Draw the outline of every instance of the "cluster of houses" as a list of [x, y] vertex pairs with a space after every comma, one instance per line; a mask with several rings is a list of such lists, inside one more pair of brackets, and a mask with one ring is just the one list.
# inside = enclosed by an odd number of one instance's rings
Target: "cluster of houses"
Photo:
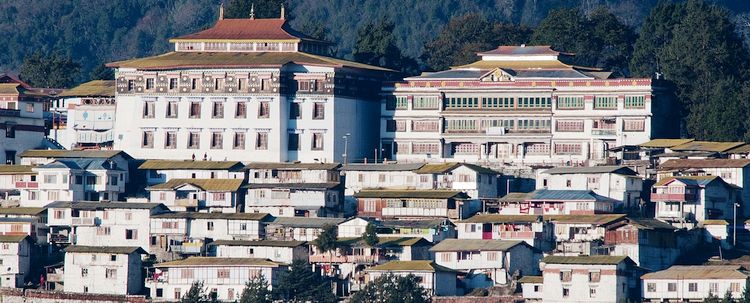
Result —
[[[154, 301], [176, 301], [188, 292], [194, 281], [202, 281], [216, 301], [238, 301], [247, 281], [262, 274], [273, 288], [292, 262], [300, 259], [321, 275], [332, 278], [337, 296], [349, 296], [383, 274], [412, 275], [435, 298], [467, 295], [477, 289], [489, 289], [490, 295], [528, 301], [559, 302], [688, 301], [728, 293], [739, 299], [750, 276], [741, 256], [750, 253], [750, 209], [750, 145], [742, 142], [714, 142], [667, 138], [676, 136], [670, 92], [658, 79], [615, 78], [611, 73], [564, 63], [571, 54], [557, 52], [546, 46], [503, 46], [479, 54], [479, 62], [400, 80], [393, 70], [329, 57], [330, 44], [291, 30], [283, 14], [277, 19], [222, 19], [213, 28], [172, 39], [174, 52], [112, 63], [117, 80], [90, 82], [66, 91], [35, 89], [12, 76], [0, 76], [0, 189], [0, 287], [34, 288], [69, 293], [145, 296]], [[325, 252], [315, 245], [315, 238], [334, 225], [340, 249]], [[375, 230], [376, 243], [363, 240], [367, 230]]]

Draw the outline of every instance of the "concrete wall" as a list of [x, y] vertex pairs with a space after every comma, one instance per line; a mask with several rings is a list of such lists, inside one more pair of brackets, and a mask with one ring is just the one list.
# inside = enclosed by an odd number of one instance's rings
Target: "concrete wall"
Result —
[[49, 291], [26, 289], [18, 289], [0, 288], [0, 300], [5, 303], [94, 303], [148, 303], [149, 301], [143, 296], [134, 296], [97, 294], [69, 293], [57, 291]]

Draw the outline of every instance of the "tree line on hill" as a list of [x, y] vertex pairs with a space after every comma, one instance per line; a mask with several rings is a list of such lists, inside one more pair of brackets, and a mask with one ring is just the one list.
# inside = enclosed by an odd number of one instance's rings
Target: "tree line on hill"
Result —
[[[550, 45], [558, 51], [575, 53], [571, 64], [612, 70], [617, 76], [656, 77], [666, 80], [674, 89], [678, 102], [674, 110], [681, 112], [682, 136], [713, 140], [750, 140], [750, 85], [749, 52], [744, 39], [750, 27], [750, 14], [732, 14], [724, 7], [706, 0], [633, 2], [624, 0], [613, 2], [638, 8], [644, 20], [638, 25], [614, 14], [617, 8], [554, 5], [553, 0], [546, 6], [545, 15], [530, 27], [513, 21], [535, 18], [517, 16], [497, 8], [497, 12], [483, 13], [465, 9], [479, 6], [496, 7], [491, 3], [452, 0], [442, 4], [415, 6], [431, 18], [423, 22], [437, 24], [435, 16], [446, 11], [454, 12], [444, 25], [430, 35], [420, 37], [422, 44], [419, 51], [404, 46], [403, 27], [419, 21], [384, 15], [368, 19], [353, 30], [345, 28], [353, 37], [341, 36], [341, 30], [326, 20], [338, 20], [338, 15], [327, 18], [312, 18], [325, 4], [313, 6], [306, 1], [260, 0], [226, 0], [226, 18], [247, 18], [253, 8], [256, 18], [278, 18], [282, 2], [289, 6], [286, 16], [295, 27], [314, 37], [335, 41], [347, 38], [352, 44], [351, 48], [337, 48], [332, 55], [397, 70], [406, 75], [415, 75], [425, 71], [442, 70], [477, 60], [476, 53], [494, 48], [499, 45]], [[101, 2], [85, 6], [70, 4], [76, 1], [58, 1], [43, 4], [51, 13], [40, 20], [27, 20], [31, 14], [18, 9], [41, 10], [43, 5], [0, 5], [0, 20], [18, 20], [15, 31], [1, 39], [9, 46], [0, 58], [5, 67], [21, 60], [18, 70], [22, 78], [33, 85], [43, 87], [69, 87], [86, 79], [111, 79], [113, 74], [101, 64], [116, 59], [145, 56], [168, 51], [167, 38], [209, 27], [217, 17], [216, 6], [208, 0], [166, 1], [155, 3], [151, 0], [119, 1], [94, 0]], [[344, 11], [367, 4], [360, 16], [383, 9], [377, 3], [364, 0], [353, 4], [341, 2], [339, 8]], [[59, 24], [66, 19], [62, 33], [39, 29], [39, 24]], [[39, 49], [29, 50], [19, 45], [41, 45]], [[7, 24], [0, 23], [0, 29], [8, 29]]]

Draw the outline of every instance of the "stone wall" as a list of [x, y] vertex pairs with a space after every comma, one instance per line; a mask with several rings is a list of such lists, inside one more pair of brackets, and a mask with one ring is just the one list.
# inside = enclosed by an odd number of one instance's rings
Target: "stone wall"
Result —
[[523, 299], [519, 297], [506, 296], [502, 297], [498, 297], [484, 296], [480, 297], [476, 296], [446, 296], [442, 297], [433, 297], [432, 300], [433, 303], [510, 303], [523, 302]]
[[67, 293], [55, 291], [48, 291], [27, 289], [27, 290], [11, 288], [0, 288], [0, 302], [5, 303], [73, 303], [77, 302], [86, 303], [146, 303], [149, 301], [143, 296], [128, 296], [110, 295], [96, 294], [74, 293]]

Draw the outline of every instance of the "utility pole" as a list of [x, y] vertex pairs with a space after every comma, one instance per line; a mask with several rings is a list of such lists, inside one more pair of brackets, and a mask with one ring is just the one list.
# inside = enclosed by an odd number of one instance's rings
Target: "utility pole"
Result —
[[733, 247], [736, 246], [736, 239], [737, 221], [737, 208], [739, 205], [737, 202], [733, 203]]
[[342, 138], [344, 139], [345, 143], [345, 145], [344, 154], [342, 155], [344, 159], [344, 167], [346, 168], [348, 165], [348, 139], [351, 135], [350, 133], [346, 133]]

